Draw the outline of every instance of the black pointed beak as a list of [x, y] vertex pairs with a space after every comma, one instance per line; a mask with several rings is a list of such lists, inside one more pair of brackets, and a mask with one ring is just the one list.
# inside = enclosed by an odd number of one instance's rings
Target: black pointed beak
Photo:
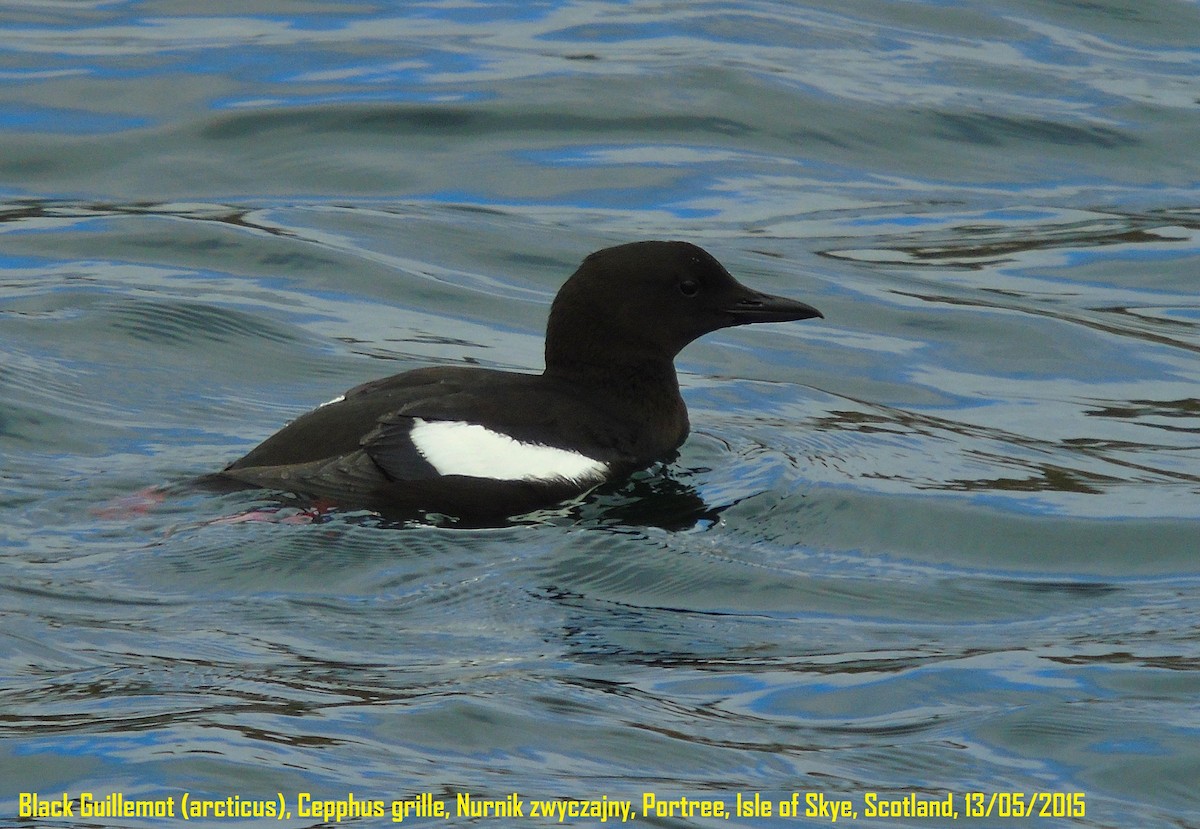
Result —
[[823, 314], [815, 308], [803, 302], [745, 289], [735, 300], [723, 310], [732, 317], [731, 325], [767, 322], [780, 322], [801, 320], [813, 318], [823, 318]]

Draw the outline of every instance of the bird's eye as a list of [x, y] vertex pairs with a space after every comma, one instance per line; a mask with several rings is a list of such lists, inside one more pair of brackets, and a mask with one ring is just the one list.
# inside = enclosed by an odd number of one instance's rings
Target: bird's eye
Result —
[[679, 289], [684, 296], [691, 297], [696, 296], [699, 291], [699, 286], [697, 282], [687, 278], [679, 283]]

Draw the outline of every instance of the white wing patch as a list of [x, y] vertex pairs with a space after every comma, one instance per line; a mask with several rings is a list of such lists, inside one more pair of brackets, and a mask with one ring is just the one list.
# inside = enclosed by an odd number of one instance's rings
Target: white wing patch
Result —
[[460, 421], [428, 421], [414, 417], [410, 438], [414, 446], [431, 466], [441, 475], [461, 475], [499, 480], [530, 481], [564, 479], [579, 483], [597, 483], [605, 479], [610, 469], [607, 464], [577, 452], [539, 444], [522, 442], [479, 425]]
[[317, 408], [321, 408], [327, 406], [342, 402], [346, 399], [346, 394], [342, 394], [324, 403], [320, 404]]

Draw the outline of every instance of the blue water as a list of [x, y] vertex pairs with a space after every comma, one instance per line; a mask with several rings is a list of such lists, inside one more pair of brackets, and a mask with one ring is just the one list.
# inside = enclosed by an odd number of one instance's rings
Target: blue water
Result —
[[[147, 827], [182, 821], [82, 816], [83, 795], [284, 805], [288, 826], [334, 825], [299, 799], [380, 800], [387, 814], [342, 823], [391, 825], [391, 803], [429, 795], [449, 817], [406, 817], [418, 825], [552, 825], [557, 819], [458, 816], [459, 797], [630, 801], [642, 826], [825, 825], [829, 812], [779, 816], [794, 794], [850, 802], [852, 825], [1200, 827], [1200, 154], [1200, 7], [1190, 2], [489, 3], [27, 2], [0, 8], [0, 824], [19, 824], [21, 793], [72, 802], [72, 813], [37, 825]], [[294, 416], [364, 380], [434, 363], [539, 371], [545, 313], [558, 286], [590, 250], [645, 237], [701, 243], [749, 286], [811, 302], [826, 319], [718, 332], [687, 348], [677, 363], [694, 430], [677, 458], [578, 502], [495, 527], [397, 526], [357, 511], [314, 520], [270, 492], [206, 493], [182, 485], [233, 460]], [[645, 814], [645, 794], [726, 804], [761, 796], [774, 813], [713, 817]], [[867, 816], [868, 794], [886, 802], [953, 800], [959, 818]], [[268, 818], [220, 818], [211, 810], [192, 825], [259, 825]], [[1047, 813], [1013, 819], [1014, 801]]]

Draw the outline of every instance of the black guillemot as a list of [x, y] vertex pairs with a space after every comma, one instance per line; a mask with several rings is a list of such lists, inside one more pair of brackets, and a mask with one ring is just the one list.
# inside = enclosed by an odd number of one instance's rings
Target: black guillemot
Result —
[[421, 368], [363, 384], [296, 419], [218, 474], [240, 483], [325, 499], [344, 507], [408, 513], [435, 513], [464, 518], [512, 516], [553, 505], [669, 457], [689, 435], [689, 421], [672, 360], [689, 342], [717, 329], [752, 323], [791, 321], [823, 316], [803, 302], [756, 292], [738, 283], [713, 256], [693, 244], [675, 241], [643, 241], [607, 248], [589, 255], [559, 291], [551, 307], [545, 340], [545, 371], [537, 375], [461, 366]]

